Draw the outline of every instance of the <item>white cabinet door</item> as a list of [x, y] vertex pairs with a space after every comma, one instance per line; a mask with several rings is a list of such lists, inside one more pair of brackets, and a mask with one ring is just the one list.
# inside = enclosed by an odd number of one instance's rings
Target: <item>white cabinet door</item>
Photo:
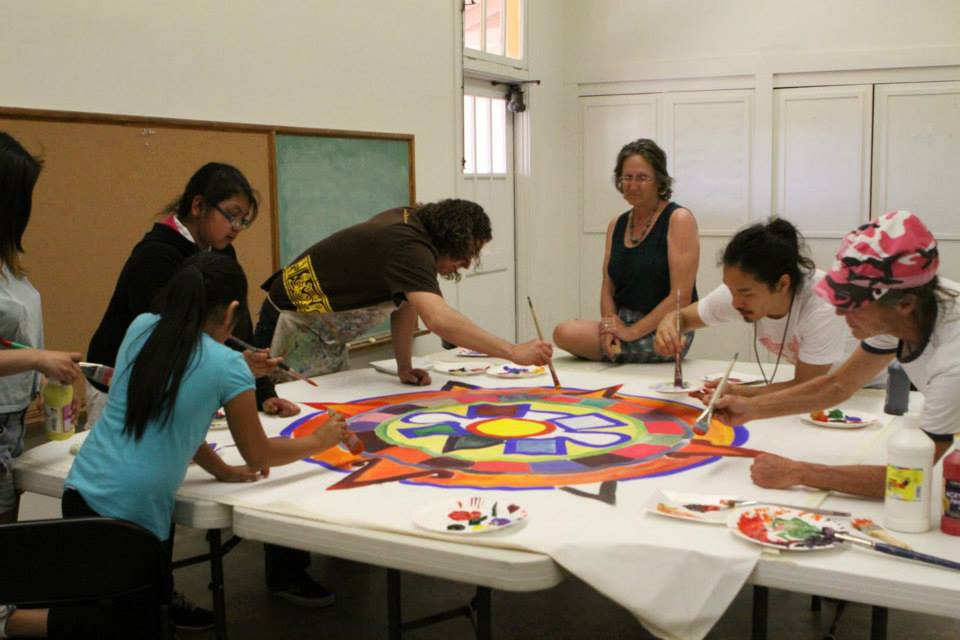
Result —
[[669, 172], [674, 179], [673, 200], [695, 213], [701, 235], [729, 235], [751, 219], [751, 170], [753, 114], [753, 90], [669, 93], [663, 95], [661, 110], [661, 145], [667, 155]]
[[871, 85], [775, 89], [774, 124], [774, 161], [773, 210], [775, 214], [792, 222], [808, 237], [839, 237], [868, 219], [870, 209]]
[[613, 178], [616, 158], [623, 145], [639, 138], [657, 139], [657, 113], [658, 95], [626, 95], [610, 97], [581, 97], [582, 128], [583, 194], [583, 231], [587, 233], [605, 233], [610, 220], [629, 208], [615, 187]]
[[960, 239], [960, 99], [960, 82], [931, 82], [881, 85], [876, 86], [874, 117], [874, 177], [872, 212], [874, 217], [894, 209], [907, 209], [915, 212], [925, 221], [938, 240]]

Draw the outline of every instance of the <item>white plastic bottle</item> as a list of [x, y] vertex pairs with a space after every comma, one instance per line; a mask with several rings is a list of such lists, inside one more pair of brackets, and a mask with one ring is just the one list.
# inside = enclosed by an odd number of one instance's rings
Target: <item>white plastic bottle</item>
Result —
[[921, 430], [919, 416], [908, 413], [902, 417], [900, 427], [888, 438], [885, 500], [883, 522], [888, 529], [904, 532], [926, 532], [930, 527], [930, 518], [932, 470], [935, 446], [932, 440]]

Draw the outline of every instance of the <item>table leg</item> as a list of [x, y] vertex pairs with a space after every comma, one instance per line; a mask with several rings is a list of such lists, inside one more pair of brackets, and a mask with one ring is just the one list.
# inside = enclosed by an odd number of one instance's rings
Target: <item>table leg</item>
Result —
[[767, 625], [768, 603], [769, 590], [767, 587], [753, 586], [753, 606], [752, 629], [751, 640], [766, 640], [767, 636]]
[[401, 640], [402, 636], [401, 586], [401, 575], [398, 570], [387, 568], [387, 588], [388, 640]]
[[886, 640], [887, 633], [888, 610], [886, 607], [874, 606], [871, 609], [871, 629], [870, 640]]
[[225, 595], [223, 573], [223, 551], [221, 543], [221, 531], [217, 529], [211, 529], [206, 533], [210, 548], [211, 578], [210, 588], [212, 592], [213, 607], [215, 622], [215, 637], [219, 640], [227, 640], [227, 634], [225, 612]]
[[488, 587], [479, 587], [478, 585], [476, 594], [471, 603], [471, 607], [474, 611], [476, 616], [476, 636], [477, 640], [491, 640], [492, 636], [492, 620], [491, 589]]

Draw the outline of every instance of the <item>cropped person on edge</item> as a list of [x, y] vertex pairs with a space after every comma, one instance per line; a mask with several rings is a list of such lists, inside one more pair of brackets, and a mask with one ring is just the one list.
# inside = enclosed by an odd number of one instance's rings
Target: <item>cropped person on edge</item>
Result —
[[[158, 302], [158, 314], [142, 314], [133, 320], [118, 351], [117, 370], [102, 417], [79, 451], [64, 484], [62, 507], [64, 518], [108, 516], [136, 523], [150, 531], [172, 551], [172, 520], [176, 494], [191, 460], [222, 482], [250, 482], [267, 475], [270, 467], [291, 463], [337, 445], [347, 435], [344, 417], [335, 414], [323, 427], [303, 438], [266, 437], [256, 407], [254, 378], [242, 355], [222, 344], [234, 330], [248, 291], [243, 271], [233, 258], [214, 252], [202, 252], [188, 259], [169, 281]], [[46, 634], [51, 638], [160, 638], [156, 606], [140, 600], [144, 594], [134, 594], [107, 605], [53, 607], [50, 611], [17, 609], [7, 622], [10, 633]], [[230, 430], [245, 465], [227, 465], [204, 441], [211, 421], [220, 406], [224, 406]]]
[[412, 368], [412, 343], [418, 315], [427, 328], [445, 341], [521, 364], [547, 364], [552, 354], [552, 345], [539, 339], [516, 345], [489, 333], [448, 305], [442, 296], [436, 276], [458, 281], [460, 269], [467, 269], [493, 237], [489, 218], [480, 205], [460, 198], [441, 201], [387, 210], [360, 224], [345, 228], [314, 244], [261, 285], [268, 294], [262, 305], [253, 344], [268, 348], [300, 373], [310, 376], [344, 370], [348, 365], [346, 344], [389, 317], [392, 341], [401, 383], [424, 386], [432, 381], [426, 370]]
[[[850, 232], [843, 241], [832, 267], [816, 288], [816, 293], [828, 301], [845, 320], [861, 345], [837, 370], [788, 389], [751, 398], [727, 394], [718, 399], [715, 417], [728, 424], [739, 424], [749, 420], [821, 410], [836, 405], [853, 395], [862, 385], [896, 359], [925, 399], [920, 426], [935, 442], [935, 461], [946, 452], [960, 424], [960, 316], [955, 305], [960, 285], [937, 275], [939, 260], [936, 240], [918, 216], [908, 211], [892, 211]], [[885, 467], [878, 465], [835, 466], [798, 461], [766, 453], [756, 458], [750, 472], [755, 483], [763, 487], [781, 489], [799, 485], [882, 498], [885, 491]]]
[[44, 350], [42, 313], [40, 295], [28, 279], [20, 258], [23, 251], [22, 238], [30, 218], [33, 190], [42, 168], [40, 161], [32, 157], [15, 139], [0, 131], [0, 337], [32, 348], [25, 349], [0, 349], [0, 463], [0, 524], [17, 521], [19, 498], [14, 486], [12, 468], [13, 459], [22, 453], [26, 410], [32, 399], [39, 393], [40, 373], [65, 383], [70, 383], [81, 375], [78, 363], [82, 354]]
[[[600, 300], [601, 320], [569, 320], [557, 325], [552, 336], [557, 346], [581, 358], [627, 363], [665, 362], [674, 358], [658, 355], [653, 348], [655, 333], [663, 317], [677, 306], [678, 290], [681, 307], [697, 300], [695, 280], [699, 261], [699, 240], [696, 220], [690, 211], [671, 201], [673, 179], [668, 175], [665, 154], [653, 140], [639, 139], [625, 145], [618, 154], [614, 170], [614, 185], [632, 208], [610, 221], [607, 230]], [[691, 333], [683, 348], [684, 355], [688, 351], [693, 338]]]
[[[781, 218], [774, 218], [763, 224], [754, 224], [739, 231], [726, 246], [721, 259], [723, 283], [699, 301], [680, 310], [681, 333], [741, 319], [752, 325], [754, 334], [754, 354], [766, 385], [761, 387], [737, 385], [728, 386], [729, 393], [750, 396], [783, 389], [824, 374], [843, 360], [849, 330], [830, 304], [814, 294], [814, 289], [825, 276], [806, 255], [802, 236], [790, 222]], [[685, 339], [676, 332], [676, 311], [671, 311], [661, 320], [654, 345], [659, 354], [670, 357], [685, 345]], [[794, 379], [774, 382], [781, 357], [795, 366]], [[758, 344], [777, 358], [768, 378], [759, 358]]]

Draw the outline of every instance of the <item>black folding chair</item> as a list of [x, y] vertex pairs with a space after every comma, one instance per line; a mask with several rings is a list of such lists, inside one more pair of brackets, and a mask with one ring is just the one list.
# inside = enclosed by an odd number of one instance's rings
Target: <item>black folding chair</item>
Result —
[[132, 620], [138, 626], [155, 619], [159, 628], [150, 630], [150, 636], [167, 640], [172, 638], [169, 609], [172, 593], [172, 578], [168, 553], [159, 539], [149, 531], [133, 523], [109, 518], [94, 517], [33, 521], [0, 525], [0, 563], [4, 576], [0, 583], [0, 603], [16, 605], [21, 608], [45, 608], [89, 605], [108, 615], [121, 611], [109, 624], [121, 625]]

